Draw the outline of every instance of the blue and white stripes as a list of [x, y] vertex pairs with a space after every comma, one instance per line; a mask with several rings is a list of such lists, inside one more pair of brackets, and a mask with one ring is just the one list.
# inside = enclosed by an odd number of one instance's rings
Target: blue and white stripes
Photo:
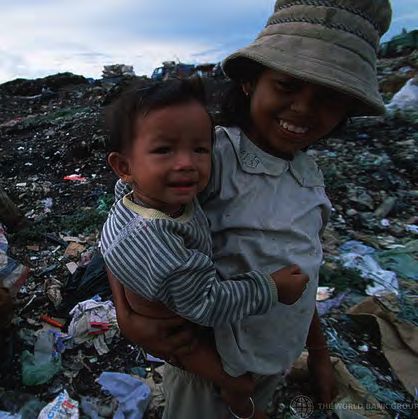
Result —
[[[151, 301], [159, 301], [181, 316], [201, 325], [212, 326], [235, 321], [250, 315], [261, 314], [267, 311], [277, 299], [277, 290], [270, 276], [257, 272], [246, 273], [227, 280], [219, 277], [212, 261], [212, 244], [208, 222], [197, 201], [188, 207], [180, 218], [173, 219], [156, 210], [142, 207], [134, 203], [126, 196], [115, 203], [103, 228], [101, 242], [101, 248], [106, 264], [113, 274], [130, 290]], [[125, 192], [125, 184], [119, 184]]]

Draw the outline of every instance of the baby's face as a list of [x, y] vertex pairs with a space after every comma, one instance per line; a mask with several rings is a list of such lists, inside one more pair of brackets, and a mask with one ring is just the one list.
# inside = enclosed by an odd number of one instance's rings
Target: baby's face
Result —
[[206, 109], [195, 100], [187, 103], [174, 105], [152, 111], [144, 117], [138, 117], [136, 137], [128, 158], [135, 193], [137, 197], [153, 207], [165, 211], [176, 211], [180, 206], [192, 201], [195, 196], [205, 188], [209, 180], [211, 166], [212, 124]]
[[249, 91], [251, 100], [250, 111], [252, 126], [249, 134], [251, 139], [266, 151], [272, 154], [282, 154], [293, 155], [299, 150], [303, 149], [319, 140], [331, 132], [348, 114], [352, 101], [344, 95], [331, 89], [310, 83], [279, 72], [268, 69], [263, 72], [255, 84], [244, 84], [243, 88]]

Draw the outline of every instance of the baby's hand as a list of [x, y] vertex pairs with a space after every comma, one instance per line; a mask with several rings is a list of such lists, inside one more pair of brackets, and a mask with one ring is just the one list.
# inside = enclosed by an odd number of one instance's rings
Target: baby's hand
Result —
[[305, 275], [297, 265], [292, 265], [277, 271], [271, 274], [272, 278], [276, 284], [278, 292], [278, 301], [285, 304], [289, 305], [295, 303], [299, 299], [306, 288], [309, 278], [307, 275]]

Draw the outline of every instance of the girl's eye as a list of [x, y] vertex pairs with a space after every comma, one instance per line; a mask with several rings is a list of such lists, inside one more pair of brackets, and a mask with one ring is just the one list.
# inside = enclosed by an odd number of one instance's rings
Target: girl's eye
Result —
[[208, 148], [204, 147], [197, 147], [195, 150], [196, 153], [202, 154], [206, 154], [210, 153], [210, 150]]
[[153, 155], [154, 154], [166, 154], [170, 152], [172, 150], [168, 147], [159, 147], [152, 150]]
[[288, 92], [296, 90], [296, 86], [293, 84], [288, 82], [282, 81], [276, 81], [276, 83], [277, 87], [281, 90], [288, 91], [290, 91]]

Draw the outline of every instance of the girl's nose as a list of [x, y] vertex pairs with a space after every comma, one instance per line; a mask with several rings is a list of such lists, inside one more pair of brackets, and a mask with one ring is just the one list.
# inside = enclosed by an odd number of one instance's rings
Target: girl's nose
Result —
[[303, 114], [311, 113], [314, 108], [315, 104], [315, 98], [317, 94], [317, 90], [316, 86], [311, 85], [307, 84], [302, 87], [294, 96], [291, 105], [291, 109], [295, 112]]

